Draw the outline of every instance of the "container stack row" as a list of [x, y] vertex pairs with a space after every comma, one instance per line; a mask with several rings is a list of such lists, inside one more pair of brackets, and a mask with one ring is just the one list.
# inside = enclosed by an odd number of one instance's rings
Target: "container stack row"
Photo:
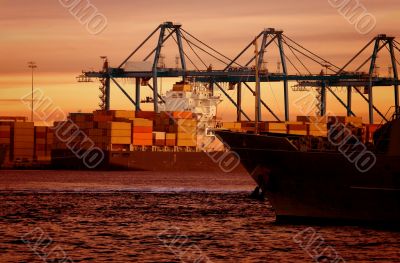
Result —
[[192, 112], [161, 112], [159, 116], [154, 121], [155, 131], [162, 132], [166, 132], [166, 145], [170, 146], [175, 140], [176, 146], [189, 147], [197, 147], [197, 122]]
[[39, 161], [51, 161], [51, 151], [53, 146], [53, 142], [54, 136], [53, 129], [50, 127], [40, 126], [36, 126], [35, 129], [35, 148], [34, 146], [36, 159]]
[[40, 162], [48, 163], [51, 159], [51, 152], [53, 144], [53, 129], [50, 127], [38, 126], [34, 126], [34, 123], [26, 121], [26, 118], [20, 117], [13, 118], [9, 118], [5, 119], [1, 118], [0, 123], [0, 150], [2, 151], [0, 163], [7, 166], [13, 163], [25, 163]]
[[[196, 147], [197, 122], [191, 112], [165, 112], [157, 113], [150, 111], [142, 111], [138, 112], [130, 111], [115, 110], [111, 111], [96, 111], [92, 113], [71, 113], [67, 121], [61, 122], [56, 122], [55, 126], [60, 127], [60, 132], [66, 137], [70, 136], [71, 140], [56, 137], [54, 143], [54, 149], [67, 149], [74, 145], [81, 145], [87, 148], [93, 142], [95, 146], [105, 150], [122, 151], [126, 151], [138, 146], [177, 146]], [[82, 136], [76, 136], [81, 133], [85, 135], [91, 140], [84, 142]]]

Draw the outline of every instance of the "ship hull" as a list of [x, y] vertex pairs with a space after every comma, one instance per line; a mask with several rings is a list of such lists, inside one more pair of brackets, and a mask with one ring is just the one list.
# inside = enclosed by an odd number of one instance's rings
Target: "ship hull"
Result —
[[360, 172], [354, 163], [350, 162], [345, 156], [338, 152], [299, 152], [287, 140], [280, 138], [276, 140], [265, 136], [226, 132], [218, 132], [218, 136], [223, 140], [240, 156], [241, 162], [247, 171], [263, 190], [274, 209], [278, 220], [290, 219], [352, 221], [381, 222], [398, 224], [400, 220], [400, 157], [381, 155], [376, 155], [376, 164], [366, 172]]
[[226, 172], [245, 172], [239, 160], [229, 163], [230, 165], [226, 167], [225, 160], [226, 153], [222, 152], [164, 152], [142, 151], [131, 151], [127, 152], [111, 151], [104, 151], [104, 159], [95, 167], [88, 167], [83, 158], [79, 158], [69, 150], [52, 150], [52, 165], [54, 169], [90, 169], [115, 170], [150, 171], [203, 171]]

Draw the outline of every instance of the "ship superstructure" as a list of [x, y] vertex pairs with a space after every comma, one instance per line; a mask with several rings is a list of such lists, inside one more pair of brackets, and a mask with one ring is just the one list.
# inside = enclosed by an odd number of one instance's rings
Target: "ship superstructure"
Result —
[[192, 112], [197, 121], [197, 146], [203, 150], [209, 150], [222, 146], [211, 131], [212, 129], [216, 128], [217, 122], [217, 108], [219, 103], [222, 102], [220, 96], [214, 95], [206, 84], [193, 82], [194, 83], [181, 81], [174, 84], [172, 89], [166, 92], [166, 94], [162, 97], [165, 103], [160, 105], [160, 110], [167, 112]]

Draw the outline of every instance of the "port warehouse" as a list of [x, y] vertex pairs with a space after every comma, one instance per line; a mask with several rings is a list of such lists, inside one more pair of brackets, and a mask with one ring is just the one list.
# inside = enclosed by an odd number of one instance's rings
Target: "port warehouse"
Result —
[[[164, 112], [156, 113], [152, 111], [104, 110], [97, 110], [92, 113], [70, 113], [66, 121], [55, 122], [53, 127], [35, 126], [24, 117], [0, 117], [0, 145], [4, 152], [3, 168], [9, 168], [23, 164], [27, 165], [32, 164], [50, 165], [52, 160], [52, 152], [59, 150], [67, 151], [79, 149], [84, 150], [95, 146], [109, 152], [156, 151], [175, 151], [191, 152], [200, 151], [196, 137], [196, 116], [191, 112]], [[355, 135], [365, 143], [372, 142], [373, 133], [380, 126], [376, 124], [363, 124], [362, 119], [358, 117], [337, 116], [333, 117], [306, 116], [298, 116], [296, 122], [259, 122], [259, 131], [269, 133], [307, 136], [311, 138], [318, 137], [327, 137], [330, 123], [334, 117], [340, 123], [343, 123]], [[216, 124], [218, 128], [236, 131], [253, 133], [255, 129], [255, 122], [241, 121], [243, 122], [223, 122]]]

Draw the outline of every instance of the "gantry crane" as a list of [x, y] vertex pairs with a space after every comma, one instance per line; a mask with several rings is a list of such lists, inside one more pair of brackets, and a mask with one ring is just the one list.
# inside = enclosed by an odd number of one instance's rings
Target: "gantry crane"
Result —
[[[158, 111], [158, 105], [163, 102], [159, 93], [158, 78], [171, 78], [194, 79], [201, 82], [207, 83], [211, 91], [220, 90], [235, 107], [237, 111], [237, 121], [243, 116], [248, 120], [252, 119], [242, 109], [242, 87], [246, 88], [255, 96], [255, 89], [261, 89], [261, 84], [256, 85], [254, 90], [250, 84], [256, 82], [256, 77], [259, 76], [259, 83], [283, 83], [284, 105], [284, 120], [289, 121], [289, 83], [296, 83], [293, 88], [303, 90], [318, 89], [319, 115], [326, 115], [326, 97], [328, 92], [345, 107], [349, 116], [355, 114], [352, 108], [352, 91], [357, 91], [369, 104], [369, 121], [373, 123], [373, 114], [375, 110], [384, 120], [386, 118], [373, 103], [373, 87], [394, 87], [394, 106], [399, 107], [398, 88], [399, 82], [395, 52], [399, 51], [400, 44], [392, 37], [380, 35], [374, 38], [343, 67], [339, 67], [306, 48], [284, 34], [282, 30], [271, 28], [264, 29], [255, 37], [256, 41], [262, 40], [257, 57], [258, 68], [261, 69], [257, 76], [255, 68], [252, 64], [256, 58], [253, 54], [246, 63], [239, 62], [247, 51], [252, 47], [253, 39], [233, 60], [185, 30], [180, 24], [166, 22], [159, 25], [133, 52], [116, 67], [109, 67], [107, 58], [103, 58], [103, 69], [99, 71], [85, 71], [81, 77], [86, 79], [97, 78], [101, 80], [101, 107], [106, 110], [110, 109], [110, 93], [111, 83], [115, 84], [133, 104], [136, 110], [140, 110], [141, 97], [140, 92], [142, 87], [151, 88], [153, 95], [152, 99], [154, 111]], [[138, 52], [158, 31], [157, 45], [141, 61], [148, 61], [152, 58], [150, 69], [143, 71], [128, 71], [123, 66], [134, 57]], [[162, 48], [165, 42], [170, 39], [174, 41], [178, 49], [180, 65], [172, 68], [159, 67], [159, 61]], [[379, 51], [385, 47], [389, 50], [391, 58], [393, 76], [385, 77], [380, 77], [373, 74], [376, 64], [376, 58]], [[261, 67], [266, 63], [265, 52], [274, 45], [279, 49], [279, 63], [282, 68], [282, 72], [271, 73]], [[353, 70], [348, 70], [349, 65], [367, 49], [374, 42], [373, 54], [366, 59], [362, 65]], [[134, 100], [117, 81], [122, 78], [135, 78], [135, 97]], [[263, 107], [277, 120], [282, 120], [260, 95], [256, 113], [261, 121], [261, 112]], [[347, 87], [347, 102], [343, 101], [332, 88], [335, 87]], [[236, 90], [236, 100], [223, 87], [222, 83], [229, 83], [229, 89]], [[325, 70], [318, 72], [311, 72], [310, 63]], [[368, 73], [362, 73], [358, 71], [369, 62], [370, 68]], [[223, 66], [217, 67], [204, 58], [205, 56]], [[360, 91], [361, 86], [367, 91], [367, 96]], [[294, 69], [295, 73], [289, 72], [288, 66]]]

